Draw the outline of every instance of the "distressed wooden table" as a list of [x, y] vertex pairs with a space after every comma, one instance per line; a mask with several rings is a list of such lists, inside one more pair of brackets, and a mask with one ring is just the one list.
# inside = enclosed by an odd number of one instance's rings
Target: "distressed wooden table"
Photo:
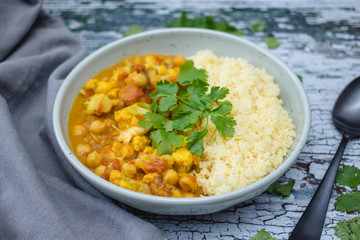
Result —
[[[287, 64], [296, 73], [303, 77], [303, 83], [311, 104], [312, 114], [312, 127], [306, 146], [295, 164], [280, 180], [292, 179], [296, 180], [292, 195], [286, 198], [264, 194], [218, 213], [200, 216], [163, 216], [145, 213], [132, 209], [128, 209], [139, 217], [154, 224], [165, 232], [168, 239], [248, 239], [264, 228], [278, 239], [287, 239], [317, 187], [331, 160], [341, 139], [341, 134], [334, 128], [331, 118], [331, 110], [335, 100], [345, 85], [360, 74], [360, 0], [297, 1], [285, 0], [268, 1], [262, 0], [236, 2], [238, 1], [214, 0], [179, 1], [159, 0], [98, 1], [84, 0], [45, 0], [44, 9], [52, 15], [62, 17], [68, 27], [86, 46], [89, 53], [112, 41], [123, 37], [123, 33], [130, 24], [137, 24], [148, 30], [166, 27], [166, 23], [177, 19], [183, 11], [187, 11], [190, 18], [208, 15], [213, 16], [216, 21], [226, 21], [239, 28], [244, 30], [244, 38], [266, 48], [263, 38], [266, 34], [273, 33], [281, 43], [280, 48], [269, 50]], [[345, 188], [335, 187], [329, 207], [324, 229], [322, 239], [337, 239], [334, 235], [334, 227], [337, 222], [347, 220], [359, 214], [340, 213], [334, 209], [334, 200]], [[360, 166], [360, 140], [354, 140], [347, 147], [342, 164]], [[266, 25], [266, 32], [252, 33], [246, 28], [257, 19], [261, 19]]]

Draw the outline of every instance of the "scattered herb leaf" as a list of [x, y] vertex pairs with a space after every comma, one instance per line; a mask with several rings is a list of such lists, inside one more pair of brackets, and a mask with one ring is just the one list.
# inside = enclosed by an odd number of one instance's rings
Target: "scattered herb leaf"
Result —
[[151, 132], [150, 138], [152, 139], [152, 143], [155, 148], [157, 148], [158, 152], [159, 152], [163, 154], [171, 154], [172, 151], [172, 147], [177, 148], [181, 146], [184, 142], [184, 136], [178, 134], [174, 131], [168, 132], [165, 131], [167, 130], [159, 129], [158, 130]]
[[272, 237], [271, 234], [265, 231], [265, 228], [264, 228], [260, 230], [256, 235], [249, 239], [252, 240], [276, 240], [276, 238]]
[[295, 180], [292, 179], [287, 182], [289, 183], [283, 184], [282, 184], [277, 181], [272, 184], [266, 191], [266, 193], [273, 194], [275, 194], [280, 195], [284, 197], [288, 197], [291, 193], [291, 190], [295, 183]]
[[261, 32], [265, 30], [266, 26], [266, 25], [261, 23], [259, 19], [257, 19], [256, 22], [254, 22], [251, 26], [250, 24], [249, 29], [253, 32]]
[[336, 182], [337, 184], [346, 186], [350, 187], [354, 189], [357, 189], [357, 187], [360, 183], [360, 169], [354, 166], [349, 166], [345, 165], [341, 168], [340, 168], [336, 178]]
[[127, 36], [133, 35], [144, 31], [144, 30], [141, 26], [134, 24], [135, 25], [130, 25], [126, 31], [124, 33], [125, 38]]
[[352, 212], [356, 211], [360, 212], [360, 192], [351, 192], [353, 193], [349, 193], [343, 194], [336, 198], [335, 207], [336, 205], [336, 210], [343, 212]]
[[271, 37], [265, 37], [264, 40], [268, 47], [268, 48], [272, 49], [276, 48], [280, 46], [280, 42], [278, 42], [277, 38], [273, 36], [269, 36]]
[[301, 75], [297, 75], [298, 79], [299, 77], [300, 82], [303, 82], [303, 77]]
[[[179, 76], [175, 82], [164, 81], [158, 82], [156, 86], [157, 92], [150, 95], [154, 99], [151, 106], [153, 112], [142, 115], [148, 120], [138, 122], [139, 125], [147, 129], [153, 128], [158, 130], [152, 132], [150, 136], [153, 146], [157, 148], [158, 152], [162, 154], [167, 154], [171, 152], [172, 148], [180, 147], [186, 135], [181, 135], [181, 131], [187, 131], [193, 128], [198, 120], [205, 118], [207, 122], [211, 120], [215, 125], [220, 134], [224, 137], [230, 137], [234, 135], [236, 122], [232, 116], [229, 116], [233, 105], [228, 101], [219, 101], [225, 98], [229, 92], [228, 88], [212, 87], [209, 94], [207, 94], [209, 86], [207, 82], [207, 75], [205, 70], [195, 68], [192, 60], [188, 60], [181, 66]], [[186, 139], [187, 148], [193, 153], [198, 156], [202, 155], [204, 149], [203, 144], [203, 137], [208, 133], [207, 126], [203, 130], [192, 132]], [[176, 138], [171, 141], [171, 137]]]
[[341, 240], [360, 239], [360, 216], [358, 217], [356, 217], [344, 222], [338, 222], [336, 226], [334, 228], [335, 231], [335, 235], [341, 239]]
[[214, 17], [208, 16], [206, 16], [202, 18], [195, 18], [191, 19], [187, 17], [187, 13], [186, 12], [182, 12], [181, 17], [175, 21], [167, 23], [167, 27], [171, 28], [176, 27], [200, 28], [216, 30], [232, 34], [239, 36], [243, 36], [243, 31], [239, 30], [235, 27], [229, 24], [228, 22], [224, 21], [216, 23], [213, 18]]

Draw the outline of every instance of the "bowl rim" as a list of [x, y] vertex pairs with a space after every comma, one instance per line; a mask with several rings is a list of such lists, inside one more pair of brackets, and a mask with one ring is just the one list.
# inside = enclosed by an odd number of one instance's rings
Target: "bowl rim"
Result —
[[[239, 198], [273, 183], [287, 171], [297, 159], [306, 143], [310, 131], [311, 119], [311, 111], [309, 101], [303, 86], [291, 69], [274, 55], [267, 50], [241, 37], [219, 31], [193, 28], [163, 28], [144, 32], [116, 40], [103, 46], [86, 57], [72, 69], [63, 82], [56, 96], [53, 111], [53, 128], [57, 142], [68, 161], [87, 181], [96, 182], [108, 192], [115, 192], [125, 196], [127, 198], [140, 200], [144, 202], [162, 205], [162, 204], [175, 206], [198, 205], [209, 204], [230, 201]], [[299, 91], [304, 112], [304, 117], [305, 121], [302, 133], [296, 146], [287, 158], [279, 167], [269, 174], [257, 181], [244, 187], [225, 193], [215, 195], [192, 198], [178, 198], [149, 195], [122, 188], [103, 179], [96, 175], [79, 161], [72, 152], [70, 148], [67, 144], [61, 128], [61, 113], [64, 99], [67, 89], [70, 88], [74, 76], [80, 71], [90, 62], [109, 51], [113, 48], [131, 41], [149, 37], [154, 35], [169, 34], [175, 34], [197, 33], [210, 34], [214, 36], [228, 38], [249, 46], [264, 54], [286, 71], [291, 77], [291, 81], [294, 81]]]

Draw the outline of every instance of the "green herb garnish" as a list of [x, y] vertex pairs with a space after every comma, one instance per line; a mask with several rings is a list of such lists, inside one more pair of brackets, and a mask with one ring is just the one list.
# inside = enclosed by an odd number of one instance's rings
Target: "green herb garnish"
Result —
[[125, 38], [127, 36], [133, 35], [144, 31], [144, 30], [141, 26], [134, 24], [135, 25], [130, 25], [126, 31], [124, 33]]
[[261, 32], [265, 30], [266, 26], [266, 25], [261, 23], [259, 19], [257, 19], [256, 22], [254, 22], [251, 26], [250, 24], [249, 29], [253, 32]]
[[273, 36], [269, 36], [271, 37], [265, 37], [264, 40], [268, 47], [268, 48], [272, 49], [276, 48], [280, 46], [280, 42], [278, 42], [277, 38]]
[[241, 36], [243, 35], [243, 31], [238, 29], [227, 22], [225, 21], [220, 22], [216, 23], [213, 18], [214, 17], [208, 16], [206, 16], [202, 18], [195, 18], [191, 19], [187, 17], [187, 13], [186, 12], [182, 12], [181, 17], [177, 20], [176, 21], [167, 23], [167, 27], [171, 28], [176, 27], [200, 28], [216, 30], [228, 33], [238, 35], [236, 36]]
[[[209, 120], [215, 125], [220, 134], [224, 137], [232, 137], [235, 131], [234, 127], [236, 123], [235, 119], [229, 115], [233, 105], [228, 101], [219, 101], [225, 98], [229, 91], [227, 88], [215, 87], [211, 87], [209, 94], [208, 91], [209, 85], [207, 82], [207, 75], [205, 70], [195, 68], [192, 60], [188, 60], [181, 66], [179, 76], [176, 81], [172, 83], [168, 81], [158, 82], [156, 86], [157, 91], [150, 96], [154, 98], [151, 108], [153, 112], [142, 115], [148, 120], [139, 122], [140, 126], [148, 130], [151, 128], [157, 129], [151, 132], [150, 137], [152, 141], [152, 145], [157, 148], [158, 152], [162, 154], [168, 154], [172, 152], [172, 147], [176, 149], [182, 145], [186, 136], [186, 145], [190, 152], [198, 156], [202, 155], [204, 149], [203, 144], [203, 138], [207, 133]], [[189, 131], [195, 127], [195, 123], [202, 119], [206, 119], [206, 127], [202, 130], [193, 132], [187, 137], [183, 132]], [[169, 117], [164, 117], [164, 113], [168, 113]]]
[[340, 168], [336, 178], [336, 183], [340, 185], [347, 186], [354, 189], [357, 189], [357, 187], [360, 183], [360, 169], [354, 166], [349, 166], [345, 165], [341, 168]]
[[358, 217], [356, 217], [344, 222], [338, 222], [336, 226], [334, 227], [335, 233], [336, 236], [343, 240], [358, 239], [360, 239], [360, 216]]
[[280, 196], [286, 197], [290, 195], [291, 194], [291, 190], [294, 184], [295, 184], [295, 180], [292, 179], [287, 182], [289, 183], [283, 184], [282, 184], [277, 181], [272, 184], [266, 191], [266, 193], [273, 194], [282, 195]]
[[303, 83], [303, 77], [301, 75], [297, 75], [297, 76], [301, 83], [302, 81]]
[[256, 235], [249, 239], [252, 240], [276, 240], [276, 238], [272, 237], [271, 234], [264, 230], [266, 229], [264, 228], [260, 230]]
[[335, 207], [336, 205], [336, 210], [343, 212], [352, 212], [356, 211], [360, 212], [360, 192], [351, 192], [353, 193], [349, 193], [343, 194], [336, 198]]

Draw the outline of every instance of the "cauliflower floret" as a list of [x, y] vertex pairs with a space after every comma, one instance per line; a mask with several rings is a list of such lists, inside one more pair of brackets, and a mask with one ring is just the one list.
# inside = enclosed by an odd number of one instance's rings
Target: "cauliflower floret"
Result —
[[122, 126], [126, 127], [137, 125], [138, 119], [143, 117], [141, 116], [147, 113], [151, 111], [145, 107], [149, 105], [145, 103], [136, 103], [122, 109], [114, 113], [115, 120]]
[[179, 173], [186, 173], [190, 171], [193, 164], [193, 156], [190, 152], [186, 147], [182, 147], [177, 149], [172, 153], [172, 157], [174, 158], [174, 162], [175, 168]]
[[150, 142], [149, 138], [145, 136], [135, 136], [133, 139], [132, 145], [133, 145], [135, 151], [139, 152], [144, 150], [145, 148]]
[[119, 136], [118, 137], [118, 141], [121, 142], [125, 143], [129, 143], [132, 137], [136, 136], [140, 136], [145, 134], [146, 132], [147, 131], [143, 128], [138, 126], [133, 126], [123, 131], [121, 131]]
[[92, 96], [87, 106], [86, 113], [89, 114], [96, 114], [97, 116], [101, 116], [103, 112], [104, 113], [107, 113], [111, 111], [112, 105], [111, 101], [108, 96], [107, 97], [104, 93], [100, 93]]

